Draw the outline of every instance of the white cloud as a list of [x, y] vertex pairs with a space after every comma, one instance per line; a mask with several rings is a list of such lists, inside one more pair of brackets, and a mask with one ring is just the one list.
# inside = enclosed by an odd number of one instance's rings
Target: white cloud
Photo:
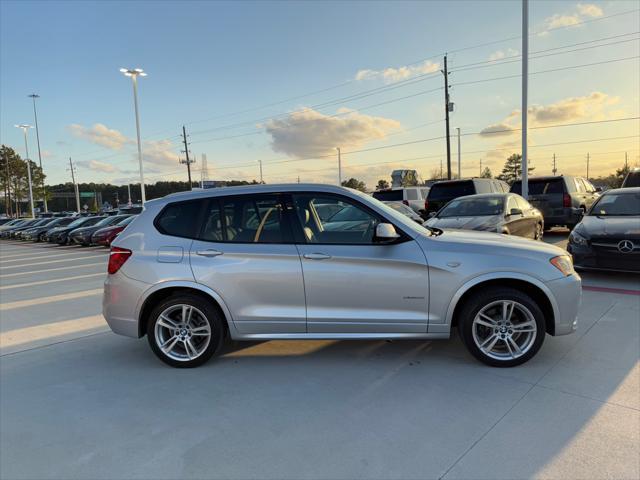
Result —
[[440, 68], [440, 64], [429, 61], [427, 61], [414, 65], [396, 67], [390, 67], [380, 70], [363, 69], [358, 71], [355, 77], [358, 81], [362, 80], [382, 78], [385, 82], [394, 82], [406, 79], [417, 75], [437, 72]]
[[579, 13], [584, 16], [593, 17], [601, 17], [604, 13], [602, 9], [598, 6], [594, 4], [577, 4], [576, 8], [577, 8]]
[[496, 137], [503, 136], [509, 136], [515, 133], [515, 127], [505, 122], [500, 123], [492, 124], [484, 128], [480, 132], [480, 136]]
[[87, 127], [77, 124], [68, 125], [68, 130], [76, 137], [84, 139], [92, 143], [96, 144], [115, 150], [120, 150], [124, 146], [132, 141], [120, 132], [114, 129], [110, 129], [102, 123], [97, 123], [91, 127]]
[[519, 51], [511, 48], [509, 48], [505, 51], [503, 50], [499, 50], [489, 55], [489, 61], [495, 61], [503, 59], [509, 57], [513, 57], [519, 55]]
[[367, 142], [384, 138], [389, 131], [400, 128], [400, 123], [395, 120], [382, 117], [369, 116], [343, 109], [339, 110], [340, 116], [328, 116], [311, 109], [307, 109], [292, 113], [287, 118], [270, 120], [263, 128], [272, 136], [272, 150], [297, 158], [320, 156], [334, 153], [337, 146], [351, 148], [363, 145]]
[[[152, 140], [143, 142], [143, 161], [146, 163], [151, 163], [160, 166], [178, 165], [178, 153], [174, 150], [178, 148], [174, 146], [170, 140]], [[135, 155], [137, 161], [137, 152]]]
[[[601, 17], [604, 13], [601, 7], [594, 4], [582, 4], [580, 3], [575, 6], [574, 11], [569, 13], [555, 14], [545, 19], [544, 23], [544, 27], [546, 30], [580, 24], [584, 19]], [[549, 32], [544, 31], [539, 33], [541, 35], [545, 35]]]
[[77, 165], [85, 168], [99, 172], [106, 173], [114, 173], [119, 171], [114, 165], [96, 160], [90, 160], [88, 161], [80, 161], [76, 162]]

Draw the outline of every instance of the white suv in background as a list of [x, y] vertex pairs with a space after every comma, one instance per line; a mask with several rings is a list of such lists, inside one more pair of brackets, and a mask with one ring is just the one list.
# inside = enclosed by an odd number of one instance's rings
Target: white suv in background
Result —
[[429, 187], [423, 186], [416, 186], [412, 187], [399, 187], [375, 191], [372, 195], [375, 199], [385, 202], [394, 201], [400, 201], [406, 205], [411, 207], [415, 212], [426, 218], [424, 214], [425, 199], [426, 199], [429, 191]]

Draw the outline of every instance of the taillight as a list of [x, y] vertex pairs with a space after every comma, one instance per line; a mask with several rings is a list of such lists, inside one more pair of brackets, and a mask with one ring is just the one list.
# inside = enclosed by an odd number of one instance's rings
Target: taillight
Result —
[[408, 200], [402, 200], [402, 202], [404, 205], [409, 206], [409, 204]]
[[111, 246], [110, 253], [108, 265], [108, 274], [115, 274], [122, 266], [128, 259], [132, 255], [132, 251], [127, 249]]
[[425, 211], [429, 211], [428, 210], [429, 203], [427, 199], [425, 199], [424, 206]]
[[563, 206], [564, 208], [568, 208], [571, 207], [571, 198], [569, 194], [565, 193], [563, 196]]

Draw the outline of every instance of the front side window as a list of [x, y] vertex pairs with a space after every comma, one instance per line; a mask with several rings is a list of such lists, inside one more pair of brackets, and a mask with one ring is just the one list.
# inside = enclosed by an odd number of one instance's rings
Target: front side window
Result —
[[241, 243], [291, 243], [292, 240], [281, 203], [278, 197], [274, 195], [255, 196], [247, 195], [246, 196], [212, 199], [209, 204], [208, 210], [205, 214], [203, 229], [200, 238], [207, 241]]
[[414, 189], [408, 189], [406, 192], [406, 194], [407, 200], [411, 200], [413, 201], [418, 200], [418, 190]]
[[513, 208], [514, 209], [522, 209], [517, 203], [515, 197], [509, 197], [507, 205], [507, 213], [510, 214]]
[[[361, 206], [339, 197], [326, 196], [310, 194], [311, 195], [294, 195], [294, 205], [297, 216], [302, 227], [306, 243], [327, 244], [373, 244], [376, 226], [379, 222], [379, 218]], [[337, 213], [327, 218], [322, 218], [317, 207], [330, 204], [334, 205]]]

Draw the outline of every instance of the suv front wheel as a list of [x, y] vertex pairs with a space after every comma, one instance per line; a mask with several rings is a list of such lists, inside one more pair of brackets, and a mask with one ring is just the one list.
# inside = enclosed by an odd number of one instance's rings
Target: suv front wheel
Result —
[[204, 363], [220, 350], [224, 337], [224, 326], [219, 314], [210, 302], [196, 295], [184, 294], [178, 294], [170, 297], [156, 306], [151, 313], [148, 321], [147, 330], [148, 341], [155, 354], [164, 362], [174, 367], [183, 368], [195, 367]]
[[463, 307], [459, 319], [459, 333], [468, 350], [478, 359], [484, 363], [496, 367], [512, 367], [524, 363], [534, 356], [541, 347], [545, 336], [544, 314], [533, 299], [521, 291], [508, 288], [489, 288], [472, 297]]

